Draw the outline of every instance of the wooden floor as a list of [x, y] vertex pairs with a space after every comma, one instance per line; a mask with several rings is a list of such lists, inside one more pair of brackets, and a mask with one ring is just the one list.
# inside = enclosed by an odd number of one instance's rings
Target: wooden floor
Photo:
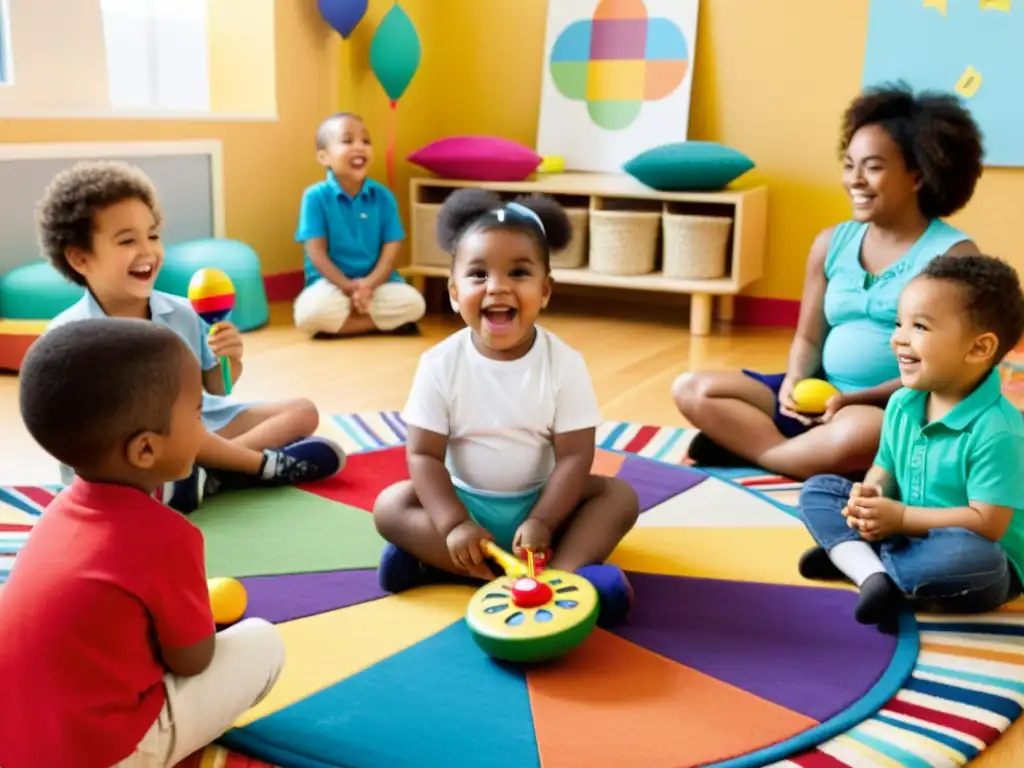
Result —
[[[566, 313], [545, 315], [544, 325], [585, 354], [605, 419], [628, 420], [659, 425], [683, 424], [669, 397], [670, 382], [683, 370], [752, 368], [766, 370], [783, 370], [791, 334], [790, 330], [717, 328], [710, 337], [691, 338], [685, 330], [685, 311], [668, 323], [631, 319], [620, 315], [601, 318]], [[323, 414], [402, 408], [420, 353], [462, 325], [455, 317], [430, 315], [422, 324], [422, 337], [371, 337], [341, 341], [309, 342], [290, 326], [289, 306], [274, 306], [270, 327], [246, 335], [246, 371], [234, 394], [252, 400], [302, 396], [312, 398]], [[0, 482], [30, 484], [57, 482], [56, 464], [37, 447], [23, 428], [18, 411], [18, 382], [14, 376], [0, 377]], [[1019, 725], [972, 765], [981, 768], [1010, 768], [1024, 765], [1024, 725]]]

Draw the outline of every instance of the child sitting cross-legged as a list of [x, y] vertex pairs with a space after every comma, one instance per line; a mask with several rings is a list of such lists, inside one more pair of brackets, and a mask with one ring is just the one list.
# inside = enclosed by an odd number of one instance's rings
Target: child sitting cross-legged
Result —
[[359, 116], [347, 112], [325, 118], [316, 132], [316, 159], [326, 170], [326, 178], [308, 188], [302, 197], [296, 240], [303, 243], [305, 252], [305, 287], [293, 304], [295, 326], [314, 337], [352, 336], [377, 331], [403, 334], [414, 332], [425, 311], [424, 297], [398, 273], [394, 267], [404, 233], [397, 204], [391, 190], [367, 177], [374, 152], [367, 126]]
[[0, 595], [0, 765], [9, 768], [76, 766], [83, 768], [172, 766], [222, 735], [272, 688], [284, 664], [284, 644], [273, 624], [250, 618], [216, 634], [206, 576], [202, 533], [185, 517], [153, 497], [163, 483], [188, 476], [206, 436], [202, 421], [202, 383], [199, 362], [178, 335], [164, 326], [140, 320], [91, 319], [58, 327], [42, 336], [30, 349], [21, 371], [20, 408], [28, 431], [45, 450], [75, 470], [73, 482], [51, 502], [29, 536]]
[[[161, 234], [162, 216], [155, 188], [140, 169], [117, 161], [82, 162], [56, 175], [38, 205], [39, 237], [44, 255], [66, 279], [87, 289], [81, 300], [51, 321], [50, 329], [87, 318], [112, 317], [145, 319], [172, 329], [187, 343], [203, 369], [203, 420], [208, 432], [192, 475], [168, 487], [164, 500], [183, 513], [194, 511], [206, 493], [256, 485], [281, 485], [318, 480], [338, 473], [344, 466], [345, 454], [337, 444], [313, 434], [320, 418], [313, 402], [303, 398], [261, 403], [245, 402], [226, 394], [218, 357], [228, 357], [233, 384], [243, 372], [243, 341], [238, 329], [229, 322], [220, 322], [212, 335], [186, 299], [154, 289], [165, 258]], [[68, 467], [62, 467], [62, 481], [70, 482]]]
[[526, 551], [551, 555], [550, 567], [578, 573], [592, 582], [600, 595], [600, 623], [607, 625], [626, 619], [633, 593], [621, 568], [604, 562], [638, 517], [638, 496], [624, 480], [590, 474], [595, 452], [595, 430], [602, 420], [584, 357], [535, 321], [551, 295], [550, 250], [566, 246], [572, 233], [564, 210], [548, 197], [532, 196], [507, 204], [491, 192], [471, 188], [452, 193], [439, 212], [438, 240], [453, 257], [449, 291], [451, 304], [468, 326], [427, 351], [421, 358], [403, 416], [408, 426], [408, 463], [411, 480], [388, 487], [377, 499], [374, 514], [377, 529], [390, 543], [382, 554], [378, 573], [383, 590], [394, 592], [437, 581], [471, 582], [496, 578], [484, 557], [480, 542], [486, 538], [523, 557]]
[[898, 360], [902, 385], [887, 404], [879, 449], [874, 464], [861, 484], [831, 474], [811, 477], [801, 491], [799, 511], [818, 546], [805, 553], [798, 568], [806, 579], [850, 579], [861, 591], [854, 615], [861, 623], [888, 624], [907, 600], [915, 609], [965, 613], [990, 611], [1021, 594], [1024, 550], [1024, 418], [1002, 393], [997, 366], [1024, 333], [1024, 296], [1015, 270], [1000, 260], [982, 255], [936, 257], [902, 292], [891, 344]]

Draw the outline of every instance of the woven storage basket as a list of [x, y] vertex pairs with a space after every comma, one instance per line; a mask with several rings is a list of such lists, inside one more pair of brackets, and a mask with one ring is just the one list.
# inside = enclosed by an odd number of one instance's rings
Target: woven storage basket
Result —
[[413, 238], [416, 244], [416, 264], [420, 266], [434, 266], [447, 268], [451, 266], [452, 257], [438, 246], [436, 230], [438, 214], [441, 208], [441, 204], [425, 203], [414, 203], [413, 208], [412, 220]]
[[551, 267], [556, 268], [579, 268], [585, 266], [587, 259], [587, 247], [589, 211], [585, 208], [567, 208], [566, 212], [572, 228], [572, 238], [568, 246], [562, 250], [551, 254]]
[[727, 247], [733, 219], [727, 217], [699, 216], [665, 212], [663, 219], [663, 275], [668, 278], [687, 279], [713, 279], [723, 277], [727, 269]]
[[590, 251], [589, 255], [590, 269], [601, 274], [622, 276], [648, 274], [654, 271], [656, 261], [659, 226], [661, 214], [657, 212], [592, 210], [590, 214]]

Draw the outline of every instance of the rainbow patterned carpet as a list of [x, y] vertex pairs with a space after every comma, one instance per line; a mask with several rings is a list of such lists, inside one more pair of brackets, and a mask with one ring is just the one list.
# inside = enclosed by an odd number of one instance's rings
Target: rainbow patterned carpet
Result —
[[[290, 657], [279, 684], [222, 742], [185, 761], [187, 768], [260, 768], [269, 765], [303, 768], [398, 768], [402, 766], [597, 767], [765, 766], [828, 768], [960, 766], [972, 760], [1019, 717], [1024, 699], [1024, 613], [1012, 610], [980, 616], [905, 616], [896, 636], [855, 624], [851, 589], [807, 583], [796, 573], [796, 561], [811, 541], [792, 511], [799, 484], [750, 470], [697, 470], [681, 464], [690, 435], [684, 430], [611, 422], [599, 429], [595, 472], [628, 480], [641, 497], [642, 517], [612, 558], [629, 572], [637, 597], [630, 623], [612, 632], [597, 630], [577, 651], [552, 664], [525, 669], [496, 664], [477, 649], [463, 623], [470, 588], [433, 586], [396, 596], [381, 594], [373, 571], [382, 545], [368, 512], [382, 487], [406, 477], [403, 424], [396, 412], [336, 417], [329, 430], [352, 455], [344, 474], [331, 481], [300, 488], [240, 492], [213, 498], [192, 518], [207, 536], [208, 574], [239, 576], [250, 591], [249, 614], [276, 622], [285, 637]], [[0, 581], [57, 488], [0, 488]]]

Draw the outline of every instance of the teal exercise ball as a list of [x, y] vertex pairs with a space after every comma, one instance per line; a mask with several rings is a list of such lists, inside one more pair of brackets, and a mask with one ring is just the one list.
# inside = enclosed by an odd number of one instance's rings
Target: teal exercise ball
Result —
[[259, 257], [252, 247], [239, 241], [222, 238], [210, 238], [173, 244], [166, 247], [164, 264], [155, 284], [156, 289], [175, 295], [187, 298], [188, 284], [197, 270], [210, 267], [216, 268], [227, 274], [235, 288], [235, 305], [229, 318], [242, 332], [254, 330], [267, 324], [269, 320], [269, 307]]
[[15, 320], [50, 320], [79, 301], [85, 292], [84, 287], [71, 282], [54, 269], [49, 262], [38, 262], [18, 267], [0, 277], [0, 318]]

